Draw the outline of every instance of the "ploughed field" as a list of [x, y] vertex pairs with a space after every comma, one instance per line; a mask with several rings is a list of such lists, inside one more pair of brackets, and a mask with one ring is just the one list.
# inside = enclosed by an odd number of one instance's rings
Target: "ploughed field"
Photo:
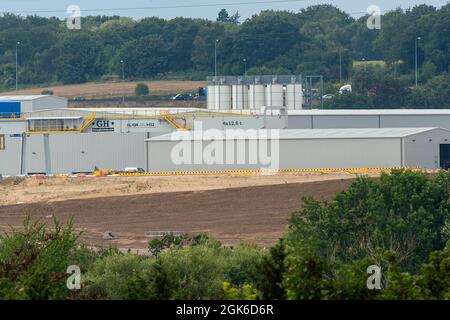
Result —
[[[291, 213], [300, 209], [302, 197], [313, 197], [317, 199], [329, 199], [338, 191], [346, 189], [355, 175], [343, 174], [322, 175], [288, 175], [243, 177], [239, 176], [205, 176], [129, 178], [106, 178], [64, 179], [54, 178], [41, 181], [31, 178], [21, 181], [7, 180], [0, 184], [3, 194], [8, 190], [9, 196], [2, 198], [3, 203], [0, 207], [0, 229], [5, 231], [11, 226], [20, 227], [25, 216], [30, 215], [35, 218], [41, 218], [51, 225], [54, 217], [63, 222], [73, 218], [77, 229], [83, 231], [82, 237], [90, 244], [96, 246], [115, 245], [122, 248], [145, 249], [149, 239], [148, 232], [163, 231], [180, 231], [192, 234], [206, 233], [220, 240], [225, 244], [234, 245], [242, 241], [252, 242], [265, 246], [272, 246], [285, 230]], [[112, 231], [116, 239], [104, 241], [103, 236], [106, 231]]]
[[[87, 99], [113, 97], [125, 95], [126, 96], [135, 96], [134, 92], [137, 82], [129, 81], [125, 82], [108, 82], [88, 83], [72, 85], [64, 85], [20, 90], [19, 95], [39, 95], [44, 89], [52, 90], [55, 95], [70, 98], [83, 97]], [[151, 95], [161, 95], [178, 93], [183, 92], [196, 92], [199, 87], [204, 87], [207, 83], [204, 81], [186, 81], [163, 80], [159, 81], [138, 81], [145, 83], [149, 86]], [[3, 92], [2, 95], [15, 95], [15, 92]]]
[[[83, 232], [82, 237], [90, 244], [96, 246], [115, 245], [122, 248], [145, 249], [149, 240], [147, 232], [164, 231], [179, 231], [191, 234], [206, 233], [220, 240], [225, 244], [232, 245], [245, 241], [271, 247], [284, 232], [291, 214], [301, 208], [301, 198], [310, 196], [319, 199], [329, 199], [337, 192], [345, 189], [355, 176], [348, 174], [306, 174], [298, 175], [255, 176], [193, 176], [133, 178], [93, 178], [80, 180], [50, 179], [36, 182], [33, 178], [18, 182], [4, 181], [0, 186], [1, 191], [13, 189], [10, 193], [16, 195], [14, 201], [0, 203], [0, 230], [7, 230], [9, 226], [20, 227], [25, 216], [29, 215], [52, 223], [54, 217], [63, 222], [73, 218], [77, 229]], [[116, 238], [112, 240], [104, 240], [103, 236], [106, 231], [111, 231]], [[103, 192], [96, 192], [96, 183]], [[78, 187], [80, 193], [75, 192], [74, 186]], [[22, 197], [17, 190], [22, 190]], [[67, 192], [64, 196], [64, 188]]]

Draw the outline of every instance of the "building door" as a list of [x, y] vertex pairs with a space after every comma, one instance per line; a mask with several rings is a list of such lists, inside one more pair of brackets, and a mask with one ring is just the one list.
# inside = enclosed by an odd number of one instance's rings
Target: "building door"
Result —
[[439, 152], [440, 158], [440, 167], [447, 170], [448, 169], [450, 169], [450, 144], [440, 144], [440, 154]]
[[5, 150], [6, 146], [5, 137], [5, 135], [0, 134], [0, 150]]

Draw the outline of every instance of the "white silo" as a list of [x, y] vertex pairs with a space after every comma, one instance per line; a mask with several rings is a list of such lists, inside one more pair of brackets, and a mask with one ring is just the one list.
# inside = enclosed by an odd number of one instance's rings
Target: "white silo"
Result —
[[248, 109], [249, 104], [248, 87], [247, 85], [243, 84], [232, 85], [232, 108], [238, 110], [244, 109]]
[[265, 106], [265, 89], [266, 91], [265, 85], [259, 84], [253, 84], [249, 86], [248, 95], [248, 99], [249, 103], [248, 104], [250, 109], [260, 109], [260, 108]]
[[222, 84], [215, 87], [215, 109], [218, 110], [231, 110], [232, 104], [231, 86]]
[[212, 110], [216, 109], [215, 96], [215, 92], [216, 86], [214, 85], [209, 85], [207, 88], [207, 108], [211, 110]]
[[303, 101], [302, 85], [300, 84], [288, 84], [286, 87], [286, 106], [288, 110], [301, 109], [302, 109]]
[[284, 105], [284, 90], [283, 85], [279, 84], [269, 84], [266, 89], [266, 106], [269, 107], [283, 107]]

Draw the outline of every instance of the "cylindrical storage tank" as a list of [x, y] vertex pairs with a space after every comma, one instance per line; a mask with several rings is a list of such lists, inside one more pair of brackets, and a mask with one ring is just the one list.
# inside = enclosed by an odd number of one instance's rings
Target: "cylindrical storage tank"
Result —
[[218, 110], [231, 110], [232, 106], [232, 103], [231, 86], [227, 85], [217, 85], [215, 89], [215, 109]]
[[269, 84], [266, 88], [266, 106], [269, 107], [283, 107], [284, 105], [284, 94], [283, 85], [279, 84]]
[[240, 84], [238, 85], [233, 85], [232, 88], [232, 108], [238, 110], [244, 109], [248, 109], [248, 89], [247, 85]]
[[302, 109], [303, 102], [303, 98], [302, 85], [300, 84], [288, 84], [286, 87], [286, 107], [288, 110], [301, 109]]
[[213, 110], [216, 108], [215, 99], [215, 92], [216, 86], [212, 85], [209, 85], [207, 89], [207, 107], [208, 109]]
[[250, 109], [260, 109], [260, 108], [265, 106], [266, 105], [265, 100], [265, 91], [266, 89], [264, 85], [258, 84], [254, 84], [256, 85], [251, 85], [249, 86], [248, 95], [248, 104]]

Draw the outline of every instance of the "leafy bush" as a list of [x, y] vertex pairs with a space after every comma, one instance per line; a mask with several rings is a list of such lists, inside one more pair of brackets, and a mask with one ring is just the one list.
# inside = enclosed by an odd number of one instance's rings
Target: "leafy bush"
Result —
[[115, 300], [124, 299], [149, 299], [153, 297], [150, 289], [151, 279], [150, 275], [153, 261], [146, 257], [130, 254], [125, 255], [121, 254], [113, 254], [107, 255], [102, 258], [98, 259], [89, 271], [83, 278], [83, 288], [82, 297], [92, 299], [111, 299]]
[[193, 247], [199, 245], [212, 245], [220, 247], [221, 243], [218, 241], [210, 239], [206, 234], [200, 234], [190, 237], [186, 234], [180, 235], [168, 234], [164, 234], [161, 238], [157, 238], [150, 240], [148, 246], [149, 250], [152, 255], [157, 257], [162, 251], [172, 248], [182, 248], [185, 246], [191, 246]]
[[149, 95], [149, 86], [144, 83], [137, 83], [135, 90], [136, 97], [137, 96], [145, 96]]
[[257, 298], [257, 294], [255, 289], [249, 284], [245, 284], [239, 287], [236, 287], [232, 286], [232, 284], [228, 282], [224, 282], [223, 285], [223, 290], [224, 294], [223, 296], [223, 300], [256, 300]]
[[170, 234], [166, 234], [161, 238], [156, 238], [149, 241], [149, 250], [152, 255], [157, 257], [162, 251], [171, 248], [181, 248], [188, 243], [188, 239], [187, 235], [178, 236], [176, 235]]
[[417, 271], [420, 264], [424, 262], [431, 251], [442, 249], [446, 241], [442, 233], [446, 223], [450, 218], [448, 197], [449, 183], [449, 174], [441, 172], [434, 177], [427, 177], [426, 173], [400, 170], [396, 170], [389, 174], [382, 174], [379, 180], [362, 177], [358, 178], [347, 190], [337, 194], [331, 202], [322, 204], [312, 199], [305, 199], [302, 211], [293, 215], [291, 225], [286, 238], [290, 244], [310, 246], [329, 261], [338, 265], [368, 257], [378, 258], [387, 250], [395, 252], [402, 267], [409, 271]]
[[275, 246], [271, 248], [269, 254], [264, 256], [261, 261], [257, 265], [257, 277], [255, 283], [256, 288], [257, 288], [262, 299], [267, 300], [279, 300], [286, 299], [286, 291], [282, 284], [285, 271], [286, 248], [285, 243], [281, 238]]
[[[312, 199], [304, 199], [303, 209], [293, 215], [289, 229], [284, 239], [275, 247], [259, 266], [260, 277], [256, 283], [262, 297], [300, 299], [404, 299], [445, 298], [450, 288], [450, 281], [443, 273], [448, 271], [448, 248], [443, 251], [431, 252], [444, 249], [448, 236], [447, 228], [450, 220], [449, 207], [449, 176], [445, 171], [430, 177], [426, 173], [400, 170], [396, 170], [389, 174], [382, 174], [379, 180], [360, 176], [346, 191], [338, 193], [331, 201], [321, 203]], [[380, 266], [383, 274], [383, 290], [368, 290], [366, 283], [368, 277], [367, 268], [372, 265]]]
[[239, 287], [247, 284], [251, 285], [256, 273], [256, 266], [261, 259], [262, 253], [259, 248], [243, 245], [236, 248], [228, 248], [219, 246], [215, 241], [180, 249], [171, 249], [163, 252], [159, 255], [158, 259], [168, 281], [172, 299], [220, 299], [223, 295], [223, 282], [226, 281]]
[[220, 299], [222, 294], [223, 270], [224, 261], [217, 249], [209, 246], [196, 246], [192, 248], [174, 249], [161, 253], [159, 258], [163, 272], [165, 273], [168, 284], [171, 299], [186, 299], [190, 300], [207, 299]]
[[[71, 222], [65, 227], [56, 221], [54, 229], [48, 229], [45, 224], [39, 221], [32, 222], [29, 216], [24, 222], [24, 230], [15, 230], [0, 237], [0, 299], [64, 299], [70, 297], [70, 291], [66, 288], [67, 268], [72, 265], [78, 265], [83, 271], [92, 260], [92, 256], [87, 248], [77, 246], [77, 241], [79, 234], [75, 233]], [[84, 258], [79, 260], [80, 256]]]
[[225, 247], [220, 250], [224, 260], [224, 268], [225, 278], [233, 285], [240, 286], [247, 283], [254, 283], [256, 280], [258, 272], [258, 266], [262, 261], [263, 257], [265, 257], [265, 252], [257, 247], [244, 244], [236, 247], [230, 248]]

